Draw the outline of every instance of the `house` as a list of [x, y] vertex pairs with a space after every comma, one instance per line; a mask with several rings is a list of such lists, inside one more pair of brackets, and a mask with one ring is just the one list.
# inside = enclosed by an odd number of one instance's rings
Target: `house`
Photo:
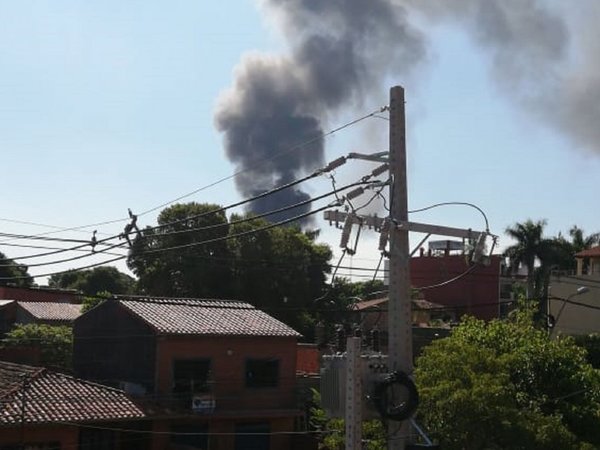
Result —
[[298, 333], [281, 322], [245, 302], [235, 301], [141, 297], [119, 297], [103, 302], [74, 321], [74, 369], [77, 376], [123, 388], [151, 406], [153, 417], [153, 449], [176, 448], [177, 444], [186, 448], [253, 449], [288, 449], [292, 446], [290, 432], [294, 430], [294, 420], [301, 415], [296, 394], [296, 356]]
[[[438, 326], [443, 322], [453, 321], [455, 318], [452, 310], [448, 311], [441, 305], [432, 303], [420, 298], [412, 299], [412, 322], [413, 356], [418, 357], [424, 347], [436, 339], [448, 336], [450, 329], [448, 325], [442, 327]], [[369, 336], [374, 329], [379, 330], [379, 350], [385, 353], [387, 352], [387, 341], [388, 319], [387, 311], [388, 305], [388, 297], [357, 302], [353, 307], [359, 314], [359, 321], [363, 335]], [[371, 336], [366, 341], [372, 341]]]
[[73, 321], [81, 315], [82, 305], [60, 302], [46, 302], [18, 301], [17, 304], [15, 323], [26, 324], [34, 323], [52, 325], [72, 325]]
[[6, 450], [26, 449], [31, 450], [47, 450], [78, 449], [101, 450], [128, 449], [135, 450], [144, 448], [138, 434], [118, 430], [144, 430], [145, 412], [122, 391], [107, 387], [42, 368], [16, 364], [0, 361], [0, 449]]
[[0, 299], [9, 300], [25, 301], [46, 302], [81, 303], [81, 296], [78, 292], [71, 290], [58, 289], [47, 287], [22, 287], [0, 286]]
[[4, 337], [4, 336], [13, 326], [16, 320], [16, 312], [17, 308], [15, 300], [0, 299], [0, 338]]

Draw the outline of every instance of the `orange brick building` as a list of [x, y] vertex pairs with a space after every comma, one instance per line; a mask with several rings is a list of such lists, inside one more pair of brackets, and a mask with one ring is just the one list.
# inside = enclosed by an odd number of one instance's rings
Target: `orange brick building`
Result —
[[244, 302], [215, 300], [120, 297], [105, 302], [79, 317], [74, 323], [74, 368], [78, 376], [125, 389], [146, 405], [146, 410], [153, 418], [153, 432], [152, 449], [185, 448], [216, 448], [220, 450], [253, 448], [274, 450], [291, 448], [295, 419], [301, 415], [296, 394], [296, 353], [298, 333], [265, 313]]

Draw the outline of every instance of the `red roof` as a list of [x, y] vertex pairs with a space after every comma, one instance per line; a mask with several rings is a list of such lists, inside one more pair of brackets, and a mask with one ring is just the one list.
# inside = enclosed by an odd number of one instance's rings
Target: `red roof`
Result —
[[[25, 422], [31, 424], [39, 424], [63, 422], [91, 422], [143, 418], [146, 414], [122, 391], [45, 369], [5, 362], [0, 362], [0, 426], [9, 426], [21, 423], [23, 398], [25, 402]], [[27, 386], [24, 390], [24, 380]]]
[[17, 305], [38, 320], [64, 322], [71, 322], [81, 315], [81, 309], [82, 305], [76, 304], [53, 302], [25, 302], [19, 301]]
[[133, 297], [129, 298], [118, 297], [118, 302], [161, 334], [216, 335], [257, 336], [301, 337], [299, 333], [283, 323], [251, 305], [246, 302], [206, 299], [148, 298]]
[[575, 254], [575, 257], [600, 257], [600, 246], [597, 246], [592, 248], [584, 250]]

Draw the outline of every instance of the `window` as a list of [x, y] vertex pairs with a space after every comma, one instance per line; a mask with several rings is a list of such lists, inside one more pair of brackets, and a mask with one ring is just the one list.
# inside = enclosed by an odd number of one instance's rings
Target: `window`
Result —
[[234, 446], [235, 450], [270, 450], [270, 427], [269, 423], [264, 423], [236, 423], [235, 428], [235, 433], [236, 433]]
[[248, 359], [246, 362], [246, 387], [275, 387], [278, 385], [279, 371], [279, 360], [275, 359]]
[[208, 424], [197, 424], [195, 425], [174, 425], [170, 428], [172, 433], [170, 438], [171, 448], [179, 448], [205, 450], [209, 449], [208, 440]]
[[111, 450], [115, 448], [116, 441], [115, 436], [115, 432], [110, 430], [90, 429], [81, 428], [80, 432], [79, 443], [79, 450]]
[[189, 394], [209, 392], [210, 388], [209, 384], [210, 366], [210, 359], [195, 359], [191, 360], [175, 360], [173, 363], [173, 393]]

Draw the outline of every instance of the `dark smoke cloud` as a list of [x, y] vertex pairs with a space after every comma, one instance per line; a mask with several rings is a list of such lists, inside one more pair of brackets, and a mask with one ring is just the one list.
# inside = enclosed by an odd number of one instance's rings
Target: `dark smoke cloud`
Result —
[[[392, 73], [405, 73], [406, 69], [414, 67], [424, 54], [424, 46], [420, 34], [408, 24], [404, 9], [393, 5], [387, 0], [266, 0], [261, 3], [265, 12], [283, 32], [290, 46], [289, 54], [281, 57], [259, 54], [247, 56], [237, 69], [233, 88], [222, 96], [216, 108], [215, 121], [218, 130], [223, 131], [226, 155], [243, 173], [236, 177], [236, 187], [243, 196], [251, 196], [310, 172], [324, 163], [324, 144], [322, 140], [288, 151], [295, 146], [322, 134], [323, 128], [322, 122], [342, 107], [359, 104], [375, 88], [379, 90], [383, 78]], [[295, 203], [308, 197], [305, 192], [290, 190], [262, 201], [252, 203], [252, 211], [258, 213]], [[297, 208], [277, 218], [294, 216], [309, 210], [308, 206], [304, 210]]]
[[[263, 0], [259, 3], [265, 14], [279, 29], [289, 45], [289, 52], [284, 56], [257, 54], [245, 57], [236, 71], [234, 86], [221, 97], [216, 109], [215, 124], [223, 132], [226, 155], [243, 173], [236, 178], [236, 186], [243, 196], [252, 196], [313, 170], [324, 163], [324, 144], [322, 139], [291, 151], [286, 150], [323, 133], [323, 120], [341, 109], [360, 105], [372, 92], [380, 92], [391, 74], [400, 82], [426, 58], [426, 33], [413, 24], [426, 22], [459, 24], [481, 48], [492, 63], [491, 75], [502, 93], [515, 101], [519, 108], [530, 112], [571, 139], [575, 145], [600, 152], [600, 71], [598, 26], [595, 22], [600, 13], [597, 0], [578, 0], [590, 14], [579, 14], [571, 23], [566, 17], [577, 8], [566, 5], [567, 11], [556, 10], [562, 3], [548, 0]], [[292, 190], [252, 205], [253, 212], [261, 212], [303, 200], [308, 196], [304, 192]], [[283, 215], [289, 217], [307, 211], [309, 207]]]

